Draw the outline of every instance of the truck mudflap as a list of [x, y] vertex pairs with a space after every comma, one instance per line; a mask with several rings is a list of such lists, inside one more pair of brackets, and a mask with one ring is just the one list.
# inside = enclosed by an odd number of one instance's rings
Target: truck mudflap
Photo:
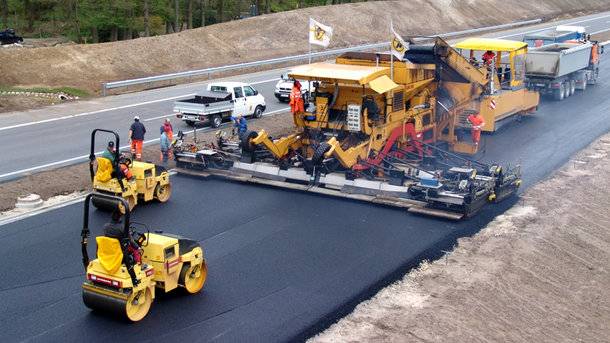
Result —
[[209, 169], [191, 168], [187, 165], [175, 169], [180, 174], [203, 177], [218, 177], [228, 180], [268, 186], [300, 191], [322, 195], [372, 203], [374, 204], [405, 209], [411, 213], [452, 220], [459, 220], [465, 217], [465, 213], [433, 207], [430, 203], [409, 198], [409, 186], [396, 186], [386, 182], [363, 179], [350, 180], [340, 173], [335, 173], [321, 176], [313, 183], [312, 176], [307, 174], [304, 170], [295, 168], [284, 170], [269, 163], [251, 163], [235, 162], [233, 167], [226, 169], [207, 168]]

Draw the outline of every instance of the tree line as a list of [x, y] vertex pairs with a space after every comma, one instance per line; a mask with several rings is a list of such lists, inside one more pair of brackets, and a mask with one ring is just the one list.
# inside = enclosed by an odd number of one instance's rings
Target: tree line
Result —
[[361, 1], [359, 0], [0, 0], [1, 28], [14, 28], [18, 33], [27, 37], [43, 37], [64, 36], [80, 43], [92, 43], [122, 40], [178, 32], [184, 30], [257, 15], [284, 11], [307, 7]]

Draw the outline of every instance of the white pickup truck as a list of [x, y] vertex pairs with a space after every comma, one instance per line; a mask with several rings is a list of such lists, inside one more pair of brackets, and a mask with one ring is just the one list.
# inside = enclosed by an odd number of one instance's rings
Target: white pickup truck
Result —
[[190, 99], [175, 101], [173, 110], [177, 117], [182, 120], [188, 125], [193, 126], [202, 122], [208, 121], [212, 127], [216, 128], [220, 126], [223, 121], [234, 115], [251, 116], [255, 118], [260, 118], [265, 110], [266, 106], [264, 97], [255, 89], [250, 85], [246, 83], [236, 82], [220, 82], [207, 85], [207, 90]]
[[[294, 81], [288, 77], [288, 73], [281, 75], [280, 80], [276, 83], [274, 94], [277, 99], [281, 102], [288, 102], [290, 97]], [[313, 84], [307, 81], [299, 81], [301, 84], [301, 91], [305, 103], [308, 103], [310, 98], [311, 93], [309, 89], [310, 85], [312, 86], [312, 92], [313, 90]]]

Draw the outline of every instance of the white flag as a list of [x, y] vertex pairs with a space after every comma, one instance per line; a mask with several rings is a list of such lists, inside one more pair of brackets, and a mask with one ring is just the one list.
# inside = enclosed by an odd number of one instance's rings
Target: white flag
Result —
[[394, 30], [393, 25], [391, 25], [392, 38], [391, 41], [391, 53], [399, 60], [403, 60], [405, 52], [409, 49], [409, 43], [405, 42], [403, 38]]
[[330, 44], [330, 41], [332, 37], [332, 27], [327, 26], [320, 23], [310, 18], [309, 25], [309, 43], [326, 47]]

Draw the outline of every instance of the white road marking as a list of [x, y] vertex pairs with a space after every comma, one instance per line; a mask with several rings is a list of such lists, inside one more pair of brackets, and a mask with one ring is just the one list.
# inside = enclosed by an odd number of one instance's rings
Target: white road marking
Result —
[[150, 121], [164, 118], [168, 117], [173, 116], [176, 114], [174, 113], [166, 115], [164, 115], [150, 118], [146, 119], [144, 119], [144, 122], [146, 122]]
[[[0, 131], [8, 130], [23, 127], [57, 121], [81, 117], [111, 111], [128, 108], [141, 106], [155, 103], [178, 99], [184, 97], [193, 96], [197, 93], [189, 93], [187, 94], [172, 97], [154, 100], [127, 105], [116, 107], [81, 113], [37, 121], [18, 124], [4, 127], [0, 127]], [[279, 80], [279, 78], [269, 79], [251, 83], [249, 84], [254, 85], [271, 82]], [[163, 118], [169, 115], [147, 119], [146, 121]]]
[[[64, 164], [76, 161], [82, 160], [86, 160], [89, 156], [88, 154], [45, 164], [33, 167], [23, 169], [3, 174], [0, 174], [0, 180], [11, 176], [27, 173], [34, 171]], [[284, 108], [265, 113], [264, 116], [272, 115], [284, 111], [286, 111], [290, 108]], [[144, 141], [144, 145], [148, 145], [151, 143], [159, 142], [160, 138], [153, 139]], [[198, 130], [198, 132], [208, 132], [214, 129], [209, 127]], [[128, 144], [123, 146], [119, 147], [119, 149], [126, 149], [130, 147]], [[191, 130], [183, 133], [187, 134], [191, 133], [195, 130]], [[99, 151], [94, 154], [98, 155], [102, 154], [103, 151]], [[223, 124], [225, 127], [228, 123]]]
[[4, 127], [0, 127], [0, 131], [2, 131], [16, 128], [45, 123], [68, 119], [86, 116], [116, 110], [145, 105], [176, 99], [184, 97], [196, 95], [193, 93], [173, 97], [160, 99], [149, 101], [133, 104], [110, 108], [87, 112], [64, 116], [63, 117], [51, 118], [39, 121], [23, 123]]
[[[544, 28], [518, 33], [496, 37], [501, 39], [504, 38], [522, 35], [543, 31], [548, 29], [554, 26], [553, 24], [553, 26], [549, 26]], [[586, 19], [572, 22], [564, 24], [559, 24], [561, 25], [565, 25], [567, 26], [576, 24], [586, 22], [602, 19], [610, 17], [610, 15], [604, 15], [604, 16]]]
[[589, 33], [592, 35], [601, 33], [605, 32], [610, 31], [610, 28], [606, 28], [608, 29], [599, 30], [594, 32]]

